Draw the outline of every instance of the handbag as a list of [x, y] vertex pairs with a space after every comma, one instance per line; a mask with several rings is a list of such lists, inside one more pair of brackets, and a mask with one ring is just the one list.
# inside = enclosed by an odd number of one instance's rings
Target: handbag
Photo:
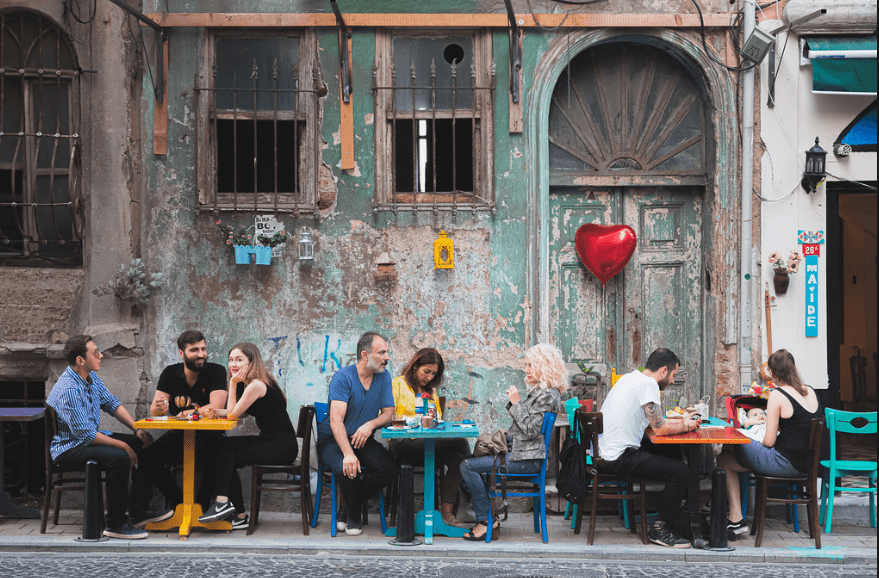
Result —
[[[474, 447], [474, 456], [478, 457], [485, 456], [494, 456], [494, 464], [489, 474], [489, 488], [495, 488], [495, 477], [499, 468], [502, 470], [506, 469], [506, 455], [509, 451], [508, 434], [506, 430], [501, 429], [490, 434], [486, 432], [482, 434], [478, 437]], [[504, 511], [502, 521], [507, 521], [507, 511], [506, 488], [507, 477], [502, 475], [501, 484], [501, 503]]]

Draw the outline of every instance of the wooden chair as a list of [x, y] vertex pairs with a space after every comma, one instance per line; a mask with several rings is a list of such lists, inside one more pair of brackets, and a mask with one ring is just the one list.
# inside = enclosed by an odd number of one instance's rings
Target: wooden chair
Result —
[[[610, 500], [623, 501], [629, 504], [628, 512], [634, 512], [634, 500], [639, 502], [641, 537], [643, 543], [648, 544], [646, 522], [646, 478], [640, 478], [636, 480], [630, 478], [601, 473], [594, 464], [600, 458], [598, 436], [603, 433], [603, 414], [599, 412], [585, 412], [579, 407], [575, 413], [580, 431], [581, 443], [584, 453], [591, 448], [592, 452], [591, 481], [591, 502], [589, 528], [587, 539], [587, 545], [593, 545], [594, 536], [599, 500]], [[575, 530], [575, 535], [580, 533], [583, 515], [583, 508], [578, 508], [578, 512]], [[633, 481], [639, 482], [639, 492], [635, 495], [633, 487]], [[636, 533], [634, 519], [630, 525], [631, 532]], [[587, 476], [590, 475], [590, 466], [587, 466]]]
[[[855, 435], [875, 435], [877, 431], [877, 412], [849, 412], [825, 408], [825, 415], [830, 435], [830, 459], [820, 461], [824, 473], [822, 477], [822, 503], [819, 525], [825, 524], [824, 533], [830, 533], [833, 513], [834, 499], [836, 492], [849, 492], [868, 493], [871, 527], [876, 528], [877, 461], [859, 460], [837, 460], [837, 432]], [[867, 485], [858, 487], [837, 485], [837, 480], [844, 476], [853, 476], [866, 478]]]
[[[824, 426], [824, 419], [816, 418], [812, 420], [809, 443], [809, 462], [811, 467], [810, 472], [807, 476], [792, 478], [766, 476], [754, 473], [757, 483], [755, 519], [750, 534], [756, 535], [755, 546], [759, 547], [762, 542], [767, 507], [769, 503], [788, 504], [805, 504], [807, 508], [810, 537], [814, 539], [817, 549], [821, 549], [820, 528], [818, 522], [818, 492], [817, 479], [819, 472], [819, 467], [821, 440]], [[774, 486], [784, 486], [789, 490], [788, 486], [792, 486], [792, 491], [785, 492], [783, 497], [769, 497], [769, 488]]]
[[[248, 527], [247, 535], [251, 535], [255, 530], [258, 523], [261, 495], [262, 491], [279, 492], [299, 492], [303, 533], [308, 537], [311, 517], [313, 510], [311, 495], [310, 447], [312, 426], [315, 414], [315, 407], [311, 405], [303, 405], [300, 409], [296, 435], [302, 439], [300, 459], [289, 465], [252, 465], [252, 483], [251, 516]], [[263, 478], [274, 474], [282, 474], [281, 478]]]
[[[45, 534], [47, 526], [49, 510], [53, 494], [55, 498], [54, 505], [53, 525], [58, 525], [61, 495], [65, 491], [85, 491], [85, 463], [81, 469], [63, 468], [54, 464], [50, 450], [52, 440], [57, 434], [57, 415], [54, 409], [46, 403], [44, 407], [45, 441], [45, 466], [46, 472], [45, 493], [42, 511], [40, 533]], [[100, 513], [100, 520], [101, 528], [104, 528], [104, 507]], [[105, 473], [101, 473], [102, 487], [105, 482]], [[76, 474], [70, 478], [68, 474]]]

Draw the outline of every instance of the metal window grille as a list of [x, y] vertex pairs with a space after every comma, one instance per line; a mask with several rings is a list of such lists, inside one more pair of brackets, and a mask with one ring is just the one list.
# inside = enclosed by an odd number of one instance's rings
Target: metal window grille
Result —
[[37, 259], [63, 264], [78, 264], [82, 257], [82, 221], [80, 213], [80, 143], [78, 110], [80, 87], [80, 73], [71, 47], [63, 33], [47, 20], [35, 14], [21, 12], [0, 15], [0, 147], [0, 261], [9, 262]]
[[383, 202], [376, 203], [375, 210], [478, 210], [494, 209], [492, 175], [482, 168], [490, 143], [487, 134], [496, 81], [495, 64], [491, 63], [489, 79], [481, 85], [469, 38], [394, 38], [394, 59], [390, 69], [390, 86], [379, 86], [379, 63], [373, 65], [373, 92], [377, 102], [384, 103], [384, 117], [389, 133], [389, 157], [386, 164], [390, 169], [389, 188]]
[[213, 198], [206, 208], [213, 211], [293, 212], [310, 211], [314, 208], [311, 192], [312, 186], [304, 186], [304, 181], [317, 173], [316, 155], [306, 150], [309, 117], [316, 118], [319, 90], [317, 69], [312, 69], [312, 89], [303, 88], [299, 72], [299, 39], [295, 37], [269, 37], [257, 38], [217, 37], [212, 74], [213, 86], [195, 88], [209, 93], [209, 116]]

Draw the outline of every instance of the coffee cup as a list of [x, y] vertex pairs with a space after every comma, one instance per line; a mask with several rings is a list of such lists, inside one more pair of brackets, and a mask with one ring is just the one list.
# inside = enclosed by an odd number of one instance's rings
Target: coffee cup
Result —
[[405, 427], [406, 425], [406, 417], [402, 415], [394, 415], [393, 419], [392, 420], [392, 425], [395, 427]]
[[434, 426], [434, 422], [433, 418], [429, 416], [426, 416], [422, 418], [422, 422], [421, 424], [423, 429], [429, 429], [433, 427]]

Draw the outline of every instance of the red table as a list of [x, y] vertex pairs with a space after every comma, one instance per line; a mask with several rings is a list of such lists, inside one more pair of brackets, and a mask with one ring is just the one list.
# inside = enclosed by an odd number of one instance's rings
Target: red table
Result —
[[752, 440], [732, 427], [707, 427], [703, 426], [697, 430], [682, 434], [660, 436], [655, 434], [649, 427], [646, 434], [653, 444], [675, 444], [686, 445], [688, 450], [689, 482], [689, 492], [687, 501], [691, 528], [693, 534], [694, 546], [698, 548], [706, 548], [701, 531], [701, 518], [699, 510], [699, 483], [701, 467], [702, 445], [707, 444], [748, 444]]
[[40, 515], [39, 511], [33, 508], [16, 506], [10, 494], [6, 492], [4, 486], [5, 470], [4, 457], [5, 453], [3, 427], [2, 422], [7, 421], [28, 422], [43, 418], [44, 408], [0, 408], [0, 515], [15, 518], [22, 518], [39, 519]]

